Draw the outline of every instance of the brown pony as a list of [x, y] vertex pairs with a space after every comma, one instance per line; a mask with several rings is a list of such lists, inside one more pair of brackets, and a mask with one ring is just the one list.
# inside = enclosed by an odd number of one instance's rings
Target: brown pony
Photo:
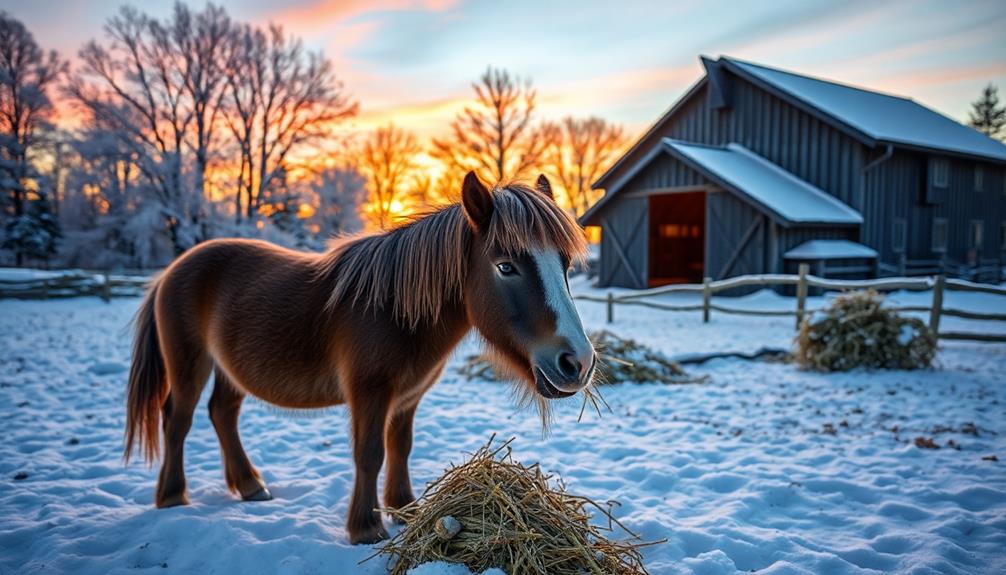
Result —
[[407, 464], [411, 449], [413, 417], [421, 397], [438, 379], [453, 348], [474, 326], [497, 361], [526, 385], [527, 393], [545, 398], [568, 397], [592, 380], [596, 359], [571, 299], [565, 275], [570, 262], [586, 252], [581, 228], [553, 202], [547, 179], [539, 177], [537, 189], [515, 184], [488, 190], [472, 172], [463, 180], [462, 201], [386, 233], [350, 239], [324, 255], [299, 253], [258, 241], [232, 239], [205, 242], [179, 258], [152, 285], [138, 313], [128, 391], [128, 411], [125, 447], [127, 460], [137, 443], [148, 462], [159, 457], [159, 425], [163, 426], [165, 454], [155, 494], [158, 508], [187, 504], [182, 448], [197, 404], [211, 370], [216, 374], [208, 412], [220, 440], [227, 486], [246, 500], [268, 500], [272, 496], [244, 451], [238, 432], [239, 410], [246, 393], [283, 408], [316, 408], [348, 403], [356, 474], [347, 527], [351, 543], [370, 543], [387, 536], [377, 508], [377, 477], [387, 456], [384, 504], [394, 509], [414, 501]]

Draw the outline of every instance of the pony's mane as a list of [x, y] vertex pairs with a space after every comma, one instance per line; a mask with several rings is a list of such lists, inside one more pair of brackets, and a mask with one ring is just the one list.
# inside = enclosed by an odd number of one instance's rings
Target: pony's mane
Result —
[[[342, 304], [361, 305], [375, 309], [386, 308], [390, 301], [396, 319], [413, 330], [421, 323], [438, 321], [445, 301], [460, 301], [466, 277], [469, 250], [473, 240], [473, 232], [460, 204], [453, 204], [421, 216], [408, 223], [383, 233], [348, 240], [325, 255], [321, 263], [320, 275], [335, 282], [326, 308], [330, 310]], [[538, 248], [555, 248], [571, 261], [581, 260], [586, 253], [587, 245], [582, 231], [572, 218], [545, 195], [525, 185], [512, 183], [495, 187], [491, 192], [493, 199], [493, 215], [485, 235], [486, 245], [516, 255]]]

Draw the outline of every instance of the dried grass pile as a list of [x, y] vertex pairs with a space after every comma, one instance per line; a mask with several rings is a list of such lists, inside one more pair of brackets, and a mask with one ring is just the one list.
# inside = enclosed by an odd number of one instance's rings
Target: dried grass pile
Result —
[[920, 319], [900, 316], [895, 312], [882, 306], [884, 297], [874, 290], [849, 292], [836, 297], [829, 307], [803, 322], [797, 338], [797, 361], [802, 367], [819, 371], [843, 371], [859, 367], [897, 369], [918, 369], [931, 367], [937, 348], [937, 340]]
[[[689, 375], [680, 365], [661, 353], [633, 340], [622, 338], [607, 330], [588, 333], [600, 359], [596, 384], [608, 384], [628, 382], [635, 383], [690, 384], [706, 382], [707, 376], [697, 377]], [[493, 365], [485, 355], [475, 355], [467, 358], [459, 370], [460, 374], [470, 379], [479, 379], [494, 381], [506, 379], [506, 377], [495, 372]]]
[[686, 384], [706, 382], [707, 376], [694, 377], [688, 374], [678, 363], [671, 360], [664, 354], [630, 339], [622, 338], [607, 330], [590, 333], [590, 338], [602, 361], [601, 368], [602, 376], [606, 383], [619, 383], [623, 382], [644, 383]]
[[[476, 573], [497, 567], [511, 574], [556, 575], [604, 574], [631, 575], [648, 573], [642, 565], [640, 548], [649, 544], [608, 540], [601, 534], [616, 525], [637, 541], [637, 537], [613, 518], [609, 510], [587, 498], [566, 493], [563, 483], [543, 473], [538, 464], [528, 467], [512, 460], [510, 440], [495, 448], [491, 440], [464, 464], [452, 467], [441, 477], [429, 485], [417, 501], [401, 509], [384, 511], [406, 523], [405, 527], [374, 554], [387, 556], [391, 575], [405, 574], [409, 569], [430, 561], [444, 561], [463, 564]], [[590, 524], [592, 512], [597, 512], [608, 521], [606, 528]]]

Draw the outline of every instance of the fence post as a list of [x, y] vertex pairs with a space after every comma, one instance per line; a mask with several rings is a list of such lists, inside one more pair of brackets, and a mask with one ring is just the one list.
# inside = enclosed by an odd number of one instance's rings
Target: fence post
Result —
[[613, 323], [614, 319], [614, 298], [613, 293], [609, 291], [607, 294], [607, 323], [609, 324]]
[[110, 276], [106, 271], [103, 275], [102, 293], [101, 298], [106, 302], [110, 302], [111, 296], [111, 289]]
[[929, 327], [934, 337], [938, 338], [940, 321], [942, 312], [943, 296], [945, 281], [945, 276], [941, 274], [936, 276], [933, 289], [933, 299]]
[[796, 289], [797, 294], [796, 329], [799, 330], [804, 318], [806, 307], [806, 299], [808, 290], [807, 277], [809, 270], [809, 263], [800, 263], [798, 270], [798, 281]]
[[710, 312], [711, 296], [712, 292], [711, 287], [711, 277], [705, 277], [703, 281], [703, 322], [708, 324], [710, 317]]
[[48, 279], [43, 279], [42, 286], [42, 299], [49, 299], [49, 284]]

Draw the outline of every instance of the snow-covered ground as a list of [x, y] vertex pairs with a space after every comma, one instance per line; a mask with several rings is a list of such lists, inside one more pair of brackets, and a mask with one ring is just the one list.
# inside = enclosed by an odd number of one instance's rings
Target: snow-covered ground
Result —
[[[469, 342], [418, 410], [412, 472], [416, 490], [495, 434], [516, 437], [515, 458], [560, 473], [572, 492], [621, 503], [615, 515], [647, 540], [668, 539], [644, 552], [651, 573], [1006, 573], [1006, 460], [1006, 446], [1006, 346], [946, 342], [936, 371], [858, 373], [824, 375], [801, 372], [791, 365], [718, 359], [690, 370], [711, 376], [707, 384], [682, 386], [620, 385], [603, 390], [615, 413], [577, 420], [578, 398], [560, 403], [550, 437], [542, 438], [536, 414], [515, 410], [506, 385], [466, 381], [456, 374], [457, 361], [476, 348]], [[80, 298], [61, 301], [0, 301], [0, 573], [383, 573], [380, 559], [358, 565], [374, 548], [348, 545], [343, 527], [353, 477], [345, 409], [295, 416], [256, 402], [246, 402], [241, 429], [247, 450], [268, 481], [276, 499], [262, 503], [241, 503], [225, 490], [217, 442], [204, 408], [199, 410], [187, 444], [186, 461], [192, 506], [155, 511], [152, 503], [156, 469], [121, 462], [125, 380], [129, 358], [129, 320], [140, 300]], [[674, 355], [790, 346], [793, 320], [714, 315], [706, 325], [698, 313], [672, 313], [619, 305], [612, 330]], [[1006, 298], [951, 292], [948, 303], [963, 309], [1006, 312]], [[764, 292], [729, 301], [731, 306], [792, 309], [792, 300]], [[579, 302], [587, 327], [604, 328], [604, 304]], [[1006, 325], [947, 320], [946, 329], [1006, 332]], [[907, 305], [928, 303], [928, 294], [896, 294], [891, 298]], [[932, 438], [941, 449], [916, 448], [916, 437]], [[457, 573], [445, 567], [426, 566], [422, 574]]]

